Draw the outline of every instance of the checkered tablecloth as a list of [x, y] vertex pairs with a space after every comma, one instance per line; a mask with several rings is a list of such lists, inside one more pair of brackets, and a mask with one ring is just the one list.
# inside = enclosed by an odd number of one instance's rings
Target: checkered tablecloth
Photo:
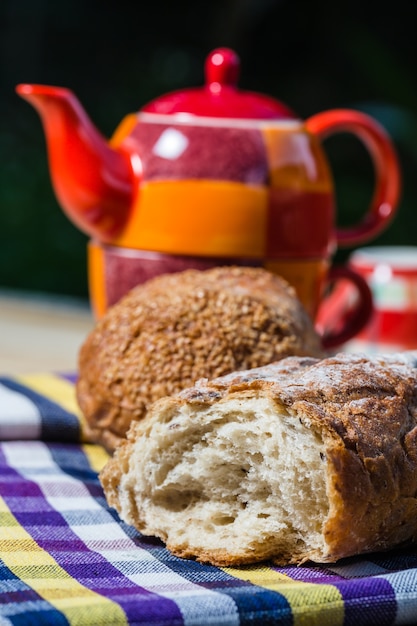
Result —
[[82, 416], [77, 409], [72, 378], [47, 373], [17, 378], [0, 377], [0, 625], [70, 625], [89, 626], [136, 624], [201, 626], [286, 625], [314, 626], [417, 624], [417, 549], [406, 549], [347, 560], [332, 566], [273, 567], [270, 563], [242, 568], [217, 568], [173, 557], [159, 540], [144, 537], [120, 521], [115, 511], [107, 506], [97, 475], [108, 457], [102, 448], [85, 440]]

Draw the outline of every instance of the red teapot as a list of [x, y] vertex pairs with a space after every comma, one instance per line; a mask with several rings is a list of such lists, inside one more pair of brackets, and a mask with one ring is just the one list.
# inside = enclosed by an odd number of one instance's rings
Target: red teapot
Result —
[[[69, 218], [92, 239], [89, 244], [89, 280], [91, 299], [96, 315], [100, 316], [130, 288], [159, 273], [224, 264], [260, 265], [281, 275], [294, 285], [299, 297], [312, 317], [316, 317], [323, 296], [325, 283], [336, 275], [330, 264], [337, 246], [351, 246], [368, 241], [385, 229], [396, 212], [401, 185], [398, 161], [391, 140], [383, 128], [372, 118], [358, 111], [342, 109], [323, 112], [303, 121], [286, 106], [269, 96], [238, 89], [239, 59], [231, 49], [222, 48], [212, 51], [205, 62], [206, 81], [203, 87], [173, 92], [158, 98], [124, 119], [109, 142], [96, 129], [72, 92], [62, 87], [22, 84], [17, 87], [18, 94], [30, 102], [40, 114], [46, 134], [51, 176], [57, 198]], [[330, 168], [321, 144], [322, 139], [335, 132], [349, 132], [358, 136], [370, 153], [375, 172], [375, 188], [372, 201], [360, 223], [348, 228], [337, 228], [334, 187]], [[335, 345], [355, 334], [366, 321], [371, 309], [366, 287], [352, 271], [344, 269], [342, 273], [357, 284], [362, 295], [358, 309], [336, 334], [324, 339], [325, 345]]]

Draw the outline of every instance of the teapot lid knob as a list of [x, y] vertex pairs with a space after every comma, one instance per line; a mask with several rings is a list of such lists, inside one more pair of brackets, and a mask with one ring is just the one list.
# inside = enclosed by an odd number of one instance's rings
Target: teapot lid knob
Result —
[[205, 62], [205, 72], [206, 82], [211, 92], [218, 93], [223, 86], [237, 87], [240, 70], [240, 60], [237, 54], [232, 50], [228, 48], [217, 48], [210, 53]]
[[205, 63], [205, 86], [170, 92], [148, 103], [141, 109], [141, 113], [153, 113], [165, 115], [171, 115], [191, 116], [212, 117], [228, 119], [277, 120], [296, 118], [295, 114], [285, 105], [273, 98], [265, 95], [238, 89], [237, 84], [240, 71], [240, 58], [232, 49], [220, 47], [212, 51], [207, 57]]

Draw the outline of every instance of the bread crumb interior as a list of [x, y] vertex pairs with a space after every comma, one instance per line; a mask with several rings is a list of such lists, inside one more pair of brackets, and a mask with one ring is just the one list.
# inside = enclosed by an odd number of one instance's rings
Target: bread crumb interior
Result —
[[155, 534], [174, 546], [185, 545], [197, 554], [226, 552], [230, 555], [262, 551], [265, 559], [279, 552], [293, 555], [323, 549], [322, 527], [328, 515], [326, 459], [322, 439], [310, 427], [266, 396], [240, 398], [228, 398], [209, 407], [187, 404], [154, 420], [146, 435], [136, 440], [128, 472], [122, 476], [119, 491], [121, 514], [125, 520], [135, 525], [148, 534]]

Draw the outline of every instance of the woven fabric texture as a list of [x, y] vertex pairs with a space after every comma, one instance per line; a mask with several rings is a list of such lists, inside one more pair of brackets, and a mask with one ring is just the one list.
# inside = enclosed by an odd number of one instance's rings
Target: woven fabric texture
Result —
[[331, 566], [274, 567], [271, 563], [239, 568], [217, 568], [173, 557], [159, 540], [143, 536], [122, 522], [106, 502], [97, 475], [108, 457], [102, 448], [86, 441], [82, 417], [76, 405], [73, 377], [47, 373], [29, 376], [0, 378], [0, 626], [59, 625], [89, 626], [137, 624], [199, 626], [282, 625], [289, 626], [388, 625], [417, 623], [417, 548], [410, 548], [350, 559]]

